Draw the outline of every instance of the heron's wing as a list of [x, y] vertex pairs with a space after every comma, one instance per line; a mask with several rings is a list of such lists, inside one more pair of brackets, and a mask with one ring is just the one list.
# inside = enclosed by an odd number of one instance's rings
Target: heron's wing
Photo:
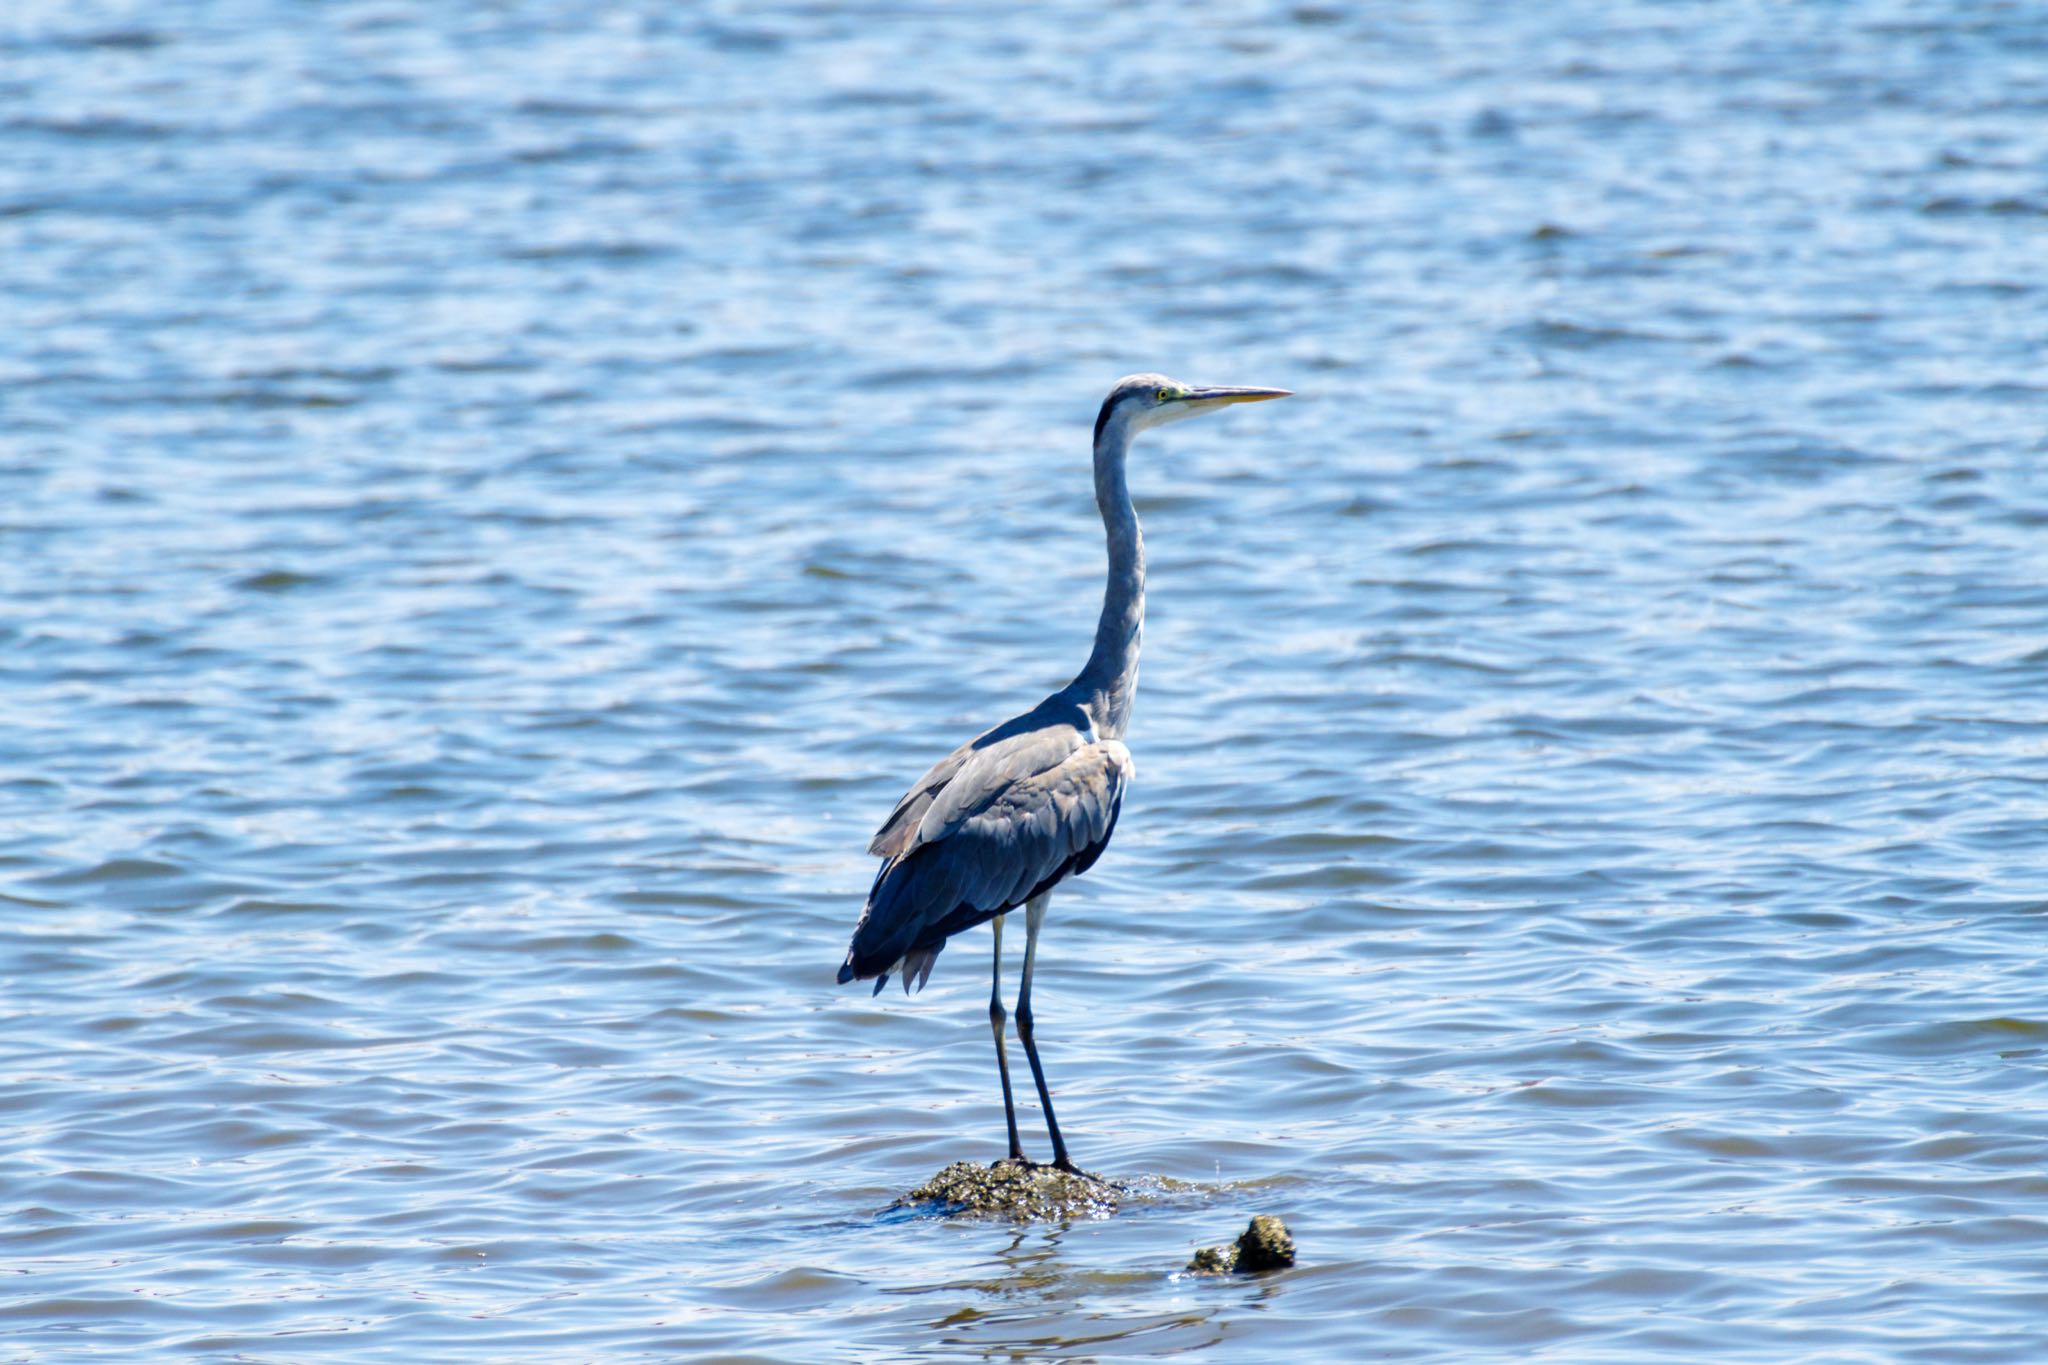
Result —
[[906, 851], [934, 797], [947, 786], [984, 737], [978, 737], [961, 746], [935, 764], [910, 787], [875, 834], [867, 850], [871, 855], [886, 858], [896, 858]]
[[[1111, 833], [1132, 767], [1129, 752], [1121, 742], [1110, 740], [1081, 744], [1052, 767], [1007, 782], [986, 801], [960, 811], [931, 838], [930, 863], [959, 873], [958, 905], [987, 915], [1022, 903], [1085, 861], [1091, 864]], [[926, 817], [920, 836], [932, 829], [951, 786]]]
[[978, 739], [925, 809], [905, 852], [946, 838], [960, 829], [964, 822], [1030, 787], [1037, 779], [1054, 772], [1091, 742], [1088, 735], [1072, 723], [1058, 721], [987, 742]]
[[850, 947], [843, 980], [883, 973], [902, 956], [1020, 903], [1098, 857], [1113, 828], [1132, 767], [1129, 751], [1117, 740], [1092, 741], [1077, 727], [1060, 723], [1015, 734], [971, 752], [929, 802], [915, 830], [904, 839], [904, 851], [882, 867]]
[[991, 792], [1005, 776], [1042, 771], [1090, 739], [1089, 723], [1085, 711], [1072, 703], [1053, 696], [1032, 710], [985, 731], [938, 761], [909, 788], [869, 843], [870, 855], [898, 859], [929, 837], [922, 829], [934, 802], [970, 800], [975, 794]]

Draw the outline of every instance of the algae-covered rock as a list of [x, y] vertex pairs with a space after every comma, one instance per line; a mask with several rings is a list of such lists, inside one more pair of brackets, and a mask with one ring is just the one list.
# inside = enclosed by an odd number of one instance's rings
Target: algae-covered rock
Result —
[[1251, 1273], [1292, 1266], [1295, 1262], [1295, 1247], [1291, 1236], [1282, 1220], [1272, 1215], [1256, 1215], [1237, 1243], [1237, 1270], [1241, 1273]]
[[895, 1207], [938, 1206], [940, 1211], [1005, 1217], [1021, 1221], [1101, 1216], [1115, 1212], [1124, 1189], [1093, 1174], [1064, 1172], [1052, 1166], [1006, 1158], [988, 1167], [970, 1162], [955, 1162], [898, 1201]]
[[1205, 1248], [1198, 1250], [1186, 1268], [1189, 1272], [1199, 1274], [1253, 1273], [1291, 1266], [1295, 1263], [1294, 1243], [1283, 1222], [1274, 1215], [1256, 1215], [1234, 1245]]

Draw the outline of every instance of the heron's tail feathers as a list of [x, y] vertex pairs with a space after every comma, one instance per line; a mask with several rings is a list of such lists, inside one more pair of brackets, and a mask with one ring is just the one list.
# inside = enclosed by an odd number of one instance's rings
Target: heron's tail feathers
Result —
[[839, 985], [872, 976], [875, 982], [873, 993], [878, 995], [887, 983], [892, 971], [900, 970], [905, 994], [912, 994], [922, 990], [944, 945], [942, 940], [934, 945], [909, 951], [893, 962], [878, 969], [873, 961], [857, 965], [857, 952], [850, 948], [847, 960], [840, 967], [837, 978]]
[[887, 983], [892, 968], [885, 966], [878, 971], [874, 963], [867, 963], [865, 972], [857, 964], [857, 953], [850, 948], [847, 958], [837, 972], [837, 983], [843, 985], [858, 979], [865, 980], [872, 977], [875, 982], [872, 994], [878, 995]]
[[903, 987], [906, 995], [921, 991], [944, 944], [943, 940], [928, 948], [918, 949], [906, 954], [901, 963]]
[[[854, 931], [838, 976], [839, 983], [888, 976], [911, 953], [920, 927], [919, 917], [909, 912], [903, 900], [905, 878], [899, 871], [899, 864], [892, 860], [883, 864]], [[909, 987], [909, 976], [906, 971], [905, 986]]]
[[[891, 859], [880, 868], [838, 974], [839, 983], [877, 978], [877, 994], [891, 973], [900, 971], [906, 995], [922, 990], [949, 933], [979, 921], [969, 920], [960, 925], [931, 913], [933, 883], [921, 876], [915, 853], [910, 861]], [[950, 904], [951, 885], [943, 882], [937, 884], [940, 906]]]

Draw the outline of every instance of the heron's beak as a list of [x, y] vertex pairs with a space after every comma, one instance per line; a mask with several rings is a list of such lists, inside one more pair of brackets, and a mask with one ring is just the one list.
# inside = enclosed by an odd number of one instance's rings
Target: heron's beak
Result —
[[1276, 388], [1214, 386], [1191, 389], [1179, 399], [1192, 410], [1197, 412], [1210, 411], [1232, 404], [1263, 401], [1291, 396], [1291, 391]]

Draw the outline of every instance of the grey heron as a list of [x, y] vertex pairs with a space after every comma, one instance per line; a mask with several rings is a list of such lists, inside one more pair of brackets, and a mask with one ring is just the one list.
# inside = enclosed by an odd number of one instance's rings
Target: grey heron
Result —
[[1126, 481], [1126, 456], [1135, 436], [1148, 429], [1234, 404], [1289, 396], [1274, 388], [1186, 386], [1152, 373], [1118, 380], [1101, 406], [1094, 432], [1094, 485], [1108, 540], [1108, 577], [1092, 653], [1073, 681], [1028, 711], [964, 743], [928, 770], [897, 803], [868, 848], [883, 860], [837, 977], [840, 983], [874, 978], [876, 994], [898, 970], [906, 993], [922, 988], [948, 938], [987, 921], [993, 924], [994, 966], [989, 1012], [1005, 1103], [1010, 1159], [1024, 1163], [1007, 1063], [1001, 983], [1001, 942], [1005, 913], [1024, 906], [1026, 939], [1015, 1025], [1030, 1065], [1058, 1169], [1077, 1173], [1060, 1133], [1035, 1043], [1030, 994], [1039, 937], [1053, 887], [1097, 862], [1113, 833], [1133, 764], [1124, 742], [1136, 685], [1144, 605], [1144, 545]]

